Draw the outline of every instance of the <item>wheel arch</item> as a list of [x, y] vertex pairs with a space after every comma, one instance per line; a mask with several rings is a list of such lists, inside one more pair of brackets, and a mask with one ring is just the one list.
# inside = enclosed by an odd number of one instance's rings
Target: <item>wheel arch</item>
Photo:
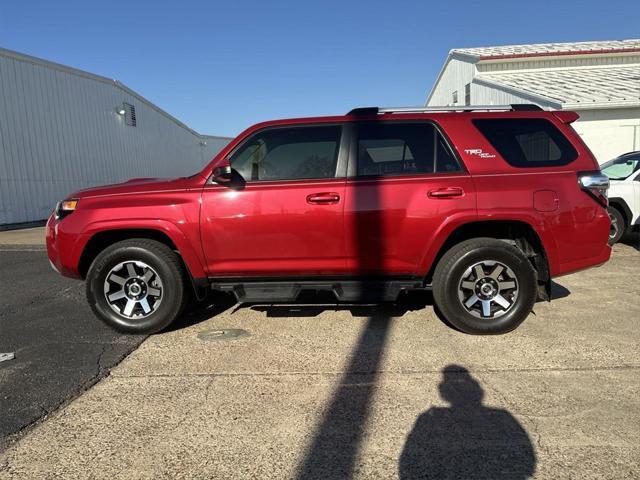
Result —
[[609, 200], [609, 206], [618, 210], [622, 214], [626, 224], [626, 226], [629, 226], [633, 217], [631, 210], [628, 205], [624, 198], [620, 197], [610, 197]]
[[85, 279], [90, 266], [98, 254], [107, 247], [119, 241], [134, 238], [144, 238], [154, 240], [166, 245], [177, 253], [192, 284], [197, 298], [202, 298], [202, 282], [207, 279], [201, 260], [198, 256], [197, 252], [179, 228], [169, 222], [156, 220], [151, 224], [143, 224], [139, 222], [129, 225], [119, 223], [117, 227], [111, 224], [102, 222], [91, 225], [87, 233], [88, 240], [84, 243], [79, 257], [77, 270], [81, 277]]
[[449, 249], [460, 242], [474, 238], [486, 237], [506, 241], [512, 244], [524, 253], [531, 262], [538, 275], [539, 295], [544, 300], [550, 300], [551, 280], [549, 259], [542, 240], [539, 234], [531, 224], [520, 220], [479, 220], [461, 224], [451, 231], [440, 247], [430, 263], [425, 279], [426, 284], [431, 284], [434, 271], [439, 261]]
[[171, 249], [179, 253], [179, 251], [173, 240], [165, 233], [159, 230], [144, 228], [125, 228], [121, 229], [108, 229], [95, 232], [86, 242], [82, 251], [78, 265], [78, 271], [84, 280], [93, 261], [101, 251], [113, 244], [125, 240], [138, 238], [154, 240], [167, 246]]

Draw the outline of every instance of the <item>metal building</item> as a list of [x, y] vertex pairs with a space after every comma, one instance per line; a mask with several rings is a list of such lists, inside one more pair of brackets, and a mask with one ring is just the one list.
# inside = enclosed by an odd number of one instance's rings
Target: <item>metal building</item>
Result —
[[562, 109], [578, 111], [580, 118], [573, 126], [593, 152], [600, 164], [625, 152], [640, 150], [640, 40], [632, 40], [542, 44], [452, 49], [426, 101], [427, 106], [445, 105], [535, 103], [546, 109]]
[[118, 81], [0, 48], [0, 225], [42, 220], [50, 214], [56, 202], [75, 190], [87, 187], [121, 182], [133, 177], [170, 177], [191, 175], [202, 168], [231, 139], [199, 134]]

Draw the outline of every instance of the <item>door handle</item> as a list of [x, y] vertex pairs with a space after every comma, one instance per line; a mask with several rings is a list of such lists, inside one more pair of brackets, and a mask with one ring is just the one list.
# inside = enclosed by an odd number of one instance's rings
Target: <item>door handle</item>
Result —
[[460, 197], [464, 195], [463, 189], [459, 187], [445, 187], [440, 189], [431, 190], [427, 193], [429, 198], [443, 198]]
[[314, 204], [334, 204], [338, 203], [340, 199], [340, 194], [333, 192], [323, 192], [311, 194], [306, 197], [307, 203]]

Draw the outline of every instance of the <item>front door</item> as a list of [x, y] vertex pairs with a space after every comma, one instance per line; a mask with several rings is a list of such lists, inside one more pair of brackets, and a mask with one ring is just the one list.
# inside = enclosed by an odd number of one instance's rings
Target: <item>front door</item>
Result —
[[345, 182], [343, 168], [344, 160], [341, 148], [342, 127], [338, 125], [320, 126], [292, 126], [267, 128], [251, 135], [232, 152], [229, 159], [235, 179], [228, 187], [210, 182], [203, 189], [201, 216], [202, 241], [209, 273], [211, 277], [252, 276], [258, 277], [343, 274], [346, 267], [344, 241], [343, 215]]

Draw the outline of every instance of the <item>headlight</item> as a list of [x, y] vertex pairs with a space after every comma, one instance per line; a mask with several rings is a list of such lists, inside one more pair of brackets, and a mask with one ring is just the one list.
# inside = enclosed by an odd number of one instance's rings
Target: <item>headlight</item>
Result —
[[58, 219], [61, 219], [74, 212], [78, 205], [80, 199], [67, 199], [57, 203], [55, 212]]

